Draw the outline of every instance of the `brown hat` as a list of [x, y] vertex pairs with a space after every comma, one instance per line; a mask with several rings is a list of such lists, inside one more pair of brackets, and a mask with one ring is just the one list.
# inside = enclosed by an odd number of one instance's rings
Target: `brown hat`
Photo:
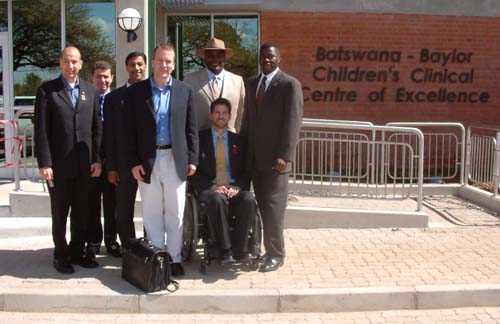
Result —
[[203, 59], [205, 59], [205, 51], [210, 50], [221, 50], [225, 51], [225, 58], [227, 59], [233, 56], [234, 55], [234, 51], [233, 50], [229, 48], [225, 48], [224, 40], [223, 42], [222, 40], [215, 38], [211, 38], [213, 39], [208, 40], [206, 44], [205, 48], [199, 49], [196, 51], [198, 56]]

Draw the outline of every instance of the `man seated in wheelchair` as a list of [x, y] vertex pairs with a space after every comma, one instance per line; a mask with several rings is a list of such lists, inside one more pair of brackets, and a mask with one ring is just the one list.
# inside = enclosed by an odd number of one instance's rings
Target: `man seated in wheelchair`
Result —
[[249, 245], [249, 234], [256, 216], [256, 207], [253, 194], [247, 190], [249, 186], [248, 176], [245, 172], [245, 152], [243, 141], [239, 135], [228, 130], [228, 123], [231, 117], [231, 104], [227, 99], [218, 98], [210, 105], [210, 112], [211, 128], [199, 132], [199, 164], [192, 180], [192, 184], [199, 198], [200, 214], [205, 216], [205, 227], [208, 232], [208, 245], [209, 257], [219, 258], [222, 264], [254, 259], [256, 256]]

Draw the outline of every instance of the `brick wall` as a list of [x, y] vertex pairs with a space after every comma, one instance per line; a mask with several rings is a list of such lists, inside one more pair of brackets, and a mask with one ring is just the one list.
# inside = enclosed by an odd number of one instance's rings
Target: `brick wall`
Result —
[[[379, 124], [394, 121], [453, 121], [465, 123], [484, 123], [500, 125], [499, 100], [498, 96], [500, 64], [500, 17], [439, 16], [435, 15], [401, 14], [292, 12], [263, 11], [261, 15], [261, 42], [273, 41], [280, 46], [282, 59], [281, 68], [301, 81], [306, 99], [305, 117], [370, 121]], [[443, 78], [445, 82], [422, 82], [426, 78]]]

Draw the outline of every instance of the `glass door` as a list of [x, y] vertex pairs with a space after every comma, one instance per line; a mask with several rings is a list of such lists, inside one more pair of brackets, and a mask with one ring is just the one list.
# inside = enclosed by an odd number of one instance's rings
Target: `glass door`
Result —
[[14, 143], [13, 136], [18, 135], [14, 131], [13, 125], [9, 121], [14, 119], [11, 100], [12, 100], [12, 75], [10, 67], [11, 62], [8, 39], [8, 33], [0, 33], [0, 118], [3, 122], [0, 126], [0, 178], [8, 178], [12, 177], [13, 173], [14, 156], [12, 148]]

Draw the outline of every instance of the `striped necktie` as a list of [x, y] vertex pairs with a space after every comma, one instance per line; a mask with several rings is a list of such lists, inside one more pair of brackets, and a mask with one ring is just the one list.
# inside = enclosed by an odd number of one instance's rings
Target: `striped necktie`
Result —
[[105, 97], [105, 95], [104, 94], [100, 94], [99, 102], [100, 106], [100, 111], [101, 121], [104, 121], [104, 112], [103, 108]]

